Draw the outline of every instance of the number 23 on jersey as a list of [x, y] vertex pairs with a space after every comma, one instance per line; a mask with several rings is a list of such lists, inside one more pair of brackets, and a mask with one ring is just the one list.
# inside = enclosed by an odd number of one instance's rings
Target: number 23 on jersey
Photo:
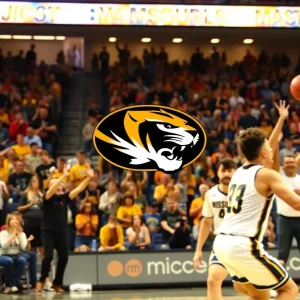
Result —
[[246, 184], [240, 185], [233, 184], [230, 189], [228, 197], [229, 202], [228, 205], [227, 209], [227, 213], [232, 213], [237, 214], [241, 212], [242, 208], [243, 200], [243, 196], [246, 188]]

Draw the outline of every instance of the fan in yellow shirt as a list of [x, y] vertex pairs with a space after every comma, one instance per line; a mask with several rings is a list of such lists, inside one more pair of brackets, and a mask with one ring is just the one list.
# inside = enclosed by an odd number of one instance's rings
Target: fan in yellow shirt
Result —
[[9, 117], [7, 113], [6, 114], [5, 109], [4, 107], [0, 107], [0, 122], [6, 125], [7, 127], [9, 124]]
[[266, 119], [262, 119], [261, 122], [259, 129], [265, 133], [267, 137], [269, 137], [273, 130], [273, 127], [269, 125], [267, 120]]
[[16, 139], [17, 143], [17, 144], [11, 147], [12, 148], [14, 149], [16, 153], [20, 160], [24, 160], [22, 159], [27, 155], [31, 153], [31, 151], [30, 146], [24, 143], [24, 136], [22, 134], [18, 134]]
[[100, 233], [100, 237], [101, 245], [99, 249], [99, 251], [103, 251], [122, 250], [127, 250], [124, 246], [124, 236], [123, 231], [121, 226], [117, 224], [117, 219], [115, 216], [111, 215], [109, 218], [108, 224], [105, 225], [101, 228]]
[[202, 216], [202, 210], [204, 202], [204, 198], [206, 193], [209, 189], [208, 185], [204, 184], [201, 184], [199, 188], [200, 196], [201, 197], [196, 198], [192, 201], [191, 206], [189, 212], [190, 215], [193, 219], [193, 226], [198, 225], [200, 217]]
[[4, 157], [1, 156], [0, 159], [0, 181], [2, 181], [6, 183], [7, 185], [8, 177], [8, 171], [6, 167], [5, 169], [4, 161], [5, 161]]
[[[66, 160], [63, 158], [59, 158], [57, 161], [57, 168], [52, 175], [51, 179], [59, 179], [62, 175], [63, 177], [64, 173], [63, 170], [66, 163]], [[63, 179], [63, 183], [67, 183], [68, 181], [68, 177], [66, 177]]]
[[117, 218], [123, 228], [128, 228], [132, 226], [132, 218], [134, 215], [138, 215], [142, 216], [143, 214], [141, 209], [139, 205], [134, 204], [134, 198], [132, 194], [127, 192], [124, 196], [123, 203], [118, 209], [117, 214]]
[[70, 174], [69, 177], [71, 182], [73, 183], [74, 187], [77, 187], [86, 177], [86, 171], [88, 170], [88, 166], [86, 162], [86, 156], [84, 152], [78, 152], [77, 155], [78, 164], [74, 165], [70, 170]]
[[162, 178], [161, 179], [161, 183], [160, 185], [155, 187], [154, 194], [154, 196], [153, 196], [155, 200], [159, 205], [163, 203], [166, 199], [168, 197], [175, 197], [175, 199], [179, 199], [180, 193], [180, 191], [177, 185], [174, 185], [172, 182], [171, 176], [167, 174], [163, 174]]

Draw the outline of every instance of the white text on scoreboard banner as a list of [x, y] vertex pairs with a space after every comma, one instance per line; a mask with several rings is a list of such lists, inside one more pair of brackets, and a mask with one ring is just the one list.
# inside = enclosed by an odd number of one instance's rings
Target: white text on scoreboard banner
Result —
[[152, 26], [192, 26], [215, 27], [245, 27], [286, 28], [300, 28], [300, 7], [288, 7], [220, 6], [182, 5], [155, 5], [133, 4], [98, 4], [76, 3], [16, 2], [0, 1], [0, 23], [15, 24], [47, 24], [82, 25], [107, 25]]

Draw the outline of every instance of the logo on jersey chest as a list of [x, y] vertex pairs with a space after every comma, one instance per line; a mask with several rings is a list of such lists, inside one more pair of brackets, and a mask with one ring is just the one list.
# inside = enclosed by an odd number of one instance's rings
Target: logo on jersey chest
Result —
[[228, 201], [216, 201], [212, 203], [213, 207], [216, 208], [224, 208], [228, 207]]

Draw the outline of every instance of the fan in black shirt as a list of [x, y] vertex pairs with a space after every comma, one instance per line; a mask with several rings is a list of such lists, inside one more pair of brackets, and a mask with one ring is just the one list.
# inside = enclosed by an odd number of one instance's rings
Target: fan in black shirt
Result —
[[32, 176], [32, 175], [24, 170], [24, 164], [21, 160], [17, 160], [15, 165], [16, 171], [16, 172], [9, 175], [8, 180], [8, 186], [12, 199], [13, 197], [13, 202], [19, 204], [19, 200], [21, 196], [27, 187]]
[[53, 152], [53, 145], [54, 141], [55, 133], [58, 130], [53, 119], [49, 116], [49, 112], [48, 108], [44, 106], [40, 106], [38, 111], [39, 115], [32, 121], [31, 125], [35, 130], [35, 134], [40, 136], [41, 139], [43, 144], [43, 148], [47, 150], [52, 156]]
[[52, 167], [56, 168], [56, 164], [55, 162], [51, 160], [49, 153], [45, 150], [42, 150], [40, 154], [40, 156], [42, 163], [36, 168], [36, 172], [39, 178], [41, 191], [42, 190], [47, 190], [49, 185], [50, 175], [49, 177], [50, 171], [50, 170]]
[[63, 182], [69, 175], [67, 164], [64, 168], [64, 175], [57, 179], [50, 180], [49, 189], [44, 197], [43, 206], [44, 217], [42, 223], [42, 234], [45, 252], [45, 256], [42, 262], [41, 278], [37, 286], [37, 291], [42, 292], [46, 278], [49, 276], [50, 267], [53, 259], [53, 252], [55, 248], [58, 255], [58, 260], [55, 278], [52, 287], [56, 292], [60, 293], [64, 292], [62, 286], [64, 273], [68, 260], [67, 226], [68, 203], [76, 197], [81, 192], [85, 189], [93, 176], [94, 172], [90, 166], [86, 172], [88, 176], [74, 189], [70, 192], [64, 192], [64, 186]]

